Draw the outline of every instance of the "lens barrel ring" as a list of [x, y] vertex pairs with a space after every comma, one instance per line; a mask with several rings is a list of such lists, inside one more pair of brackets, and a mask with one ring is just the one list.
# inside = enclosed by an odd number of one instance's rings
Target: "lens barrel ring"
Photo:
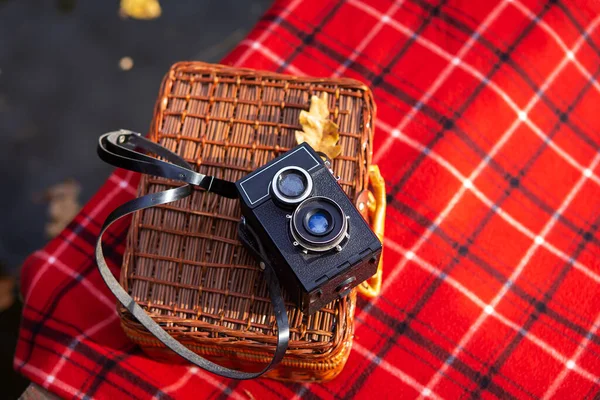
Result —
[[[295, 242], [304, 249], [315, 252], [325, 252], [337, 247], [348, 237], [348, 218], [341, 207], [333, 200], [325, 197], [318, 196], [305, 199], [296, 209], [290, 219], [290, 232]], [[331, 222], [332, 226], [323, 234], [319, 233], [312, 233], [306, 223], [312, 211], [313, 215], [317, 210], [331, 215]]]

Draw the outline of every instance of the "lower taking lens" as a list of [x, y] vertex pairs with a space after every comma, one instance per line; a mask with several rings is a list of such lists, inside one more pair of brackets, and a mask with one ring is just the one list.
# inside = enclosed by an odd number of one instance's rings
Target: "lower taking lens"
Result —
[[315, 196], [307, 199], [300, 203], [291, 217], [290, 226], [290, 232], [293, 240], [294, 246], [298, 246], [306, 251], [319, 252], [324, 252], [341, 246], [347, 236], [348, 228], [348, 220], [340, 206], [332, 199], [320, 196]]
[[326, 214], [322, 211], [318, 211], [308, 218], [308, 230], [312, 233], [317, 235], [325, 233], [328, 229], [330, 224]]

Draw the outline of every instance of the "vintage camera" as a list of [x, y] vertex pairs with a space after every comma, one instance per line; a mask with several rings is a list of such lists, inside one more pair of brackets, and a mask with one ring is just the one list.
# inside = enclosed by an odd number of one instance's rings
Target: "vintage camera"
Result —
[[[303, 143], [268, 163], [237, 182], [244, 221], [260, 242], [282, 285], [304, 313], [311, 314], [337, 298], [345, 296], [356, 286], [376, 273], [382, 248], [382, 244], [339, 185], [330, 168], [330, 162], [319, 155], [307, 144]], [[254, 254], [258, 253], [255, 245], [251, 245]]]

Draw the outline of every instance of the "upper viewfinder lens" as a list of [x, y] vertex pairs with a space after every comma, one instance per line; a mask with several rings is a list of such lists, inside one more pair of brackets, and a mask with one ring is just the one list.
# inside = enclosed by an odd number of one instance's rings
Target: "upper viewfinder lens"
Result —
[[285, 196], [291, 198], [295, 198], [303, 194], [306, 189], [307, 183], [306, 177], [297, 170], [287, 170], [278, 175], [277, 185], [280, 192]]
[[313, 185], [312, 179], [308, 172], [300, 167], [293, 166], [289, 166], [283, 168], [277, 172], [273, 178], [271, 187], [274, 198], [278, 203], [288, 206], [290, 206], [298, 204], [307, 198], [312, 193]]

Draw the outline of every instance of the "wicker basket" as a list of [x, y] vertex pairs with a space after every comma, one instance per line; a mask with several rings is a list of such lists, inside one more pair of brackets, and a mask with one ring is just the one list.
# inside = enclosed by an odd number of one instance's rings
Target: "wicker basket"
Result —
[[[227, 366], [247, 370], [258, 370], [270, 360], [276, 344], [275, 324], [265, 282], [257, 265], [237, 239], [237, 224], [241, 215], [238, 202], [196, 189], [192, 196], [173, 203], [139, 212], [133, 217], [121, 274], [121, 283], [141, 306], [174, 337], [199, 354]], [[340, 184], [351, 198], [356, 198], [368, 185], [368, 171], [371, 160], [372, 131], [375, 109], [370, 90], [359, 82], [347, 79], [332, 80], [294, 77], [266, 72], [191, 62], [175, 64], [163, 81], [150, 133], [151, 139], [180, 154], [201, 173], [235, 181], [295, 145], [294, 131], [301, 128], [298, 121], [299, 112], [309, 107], [310, 95], [328, 91], [332, 119], [340, 126], [342, 153], [333, 163], [336, 174], [341, 176]], [[294, 381], [322, 381], [332, 379], [341, 371], [348, 357], [351, 346], [356, 293], [334, 302], [308, 318], [289, 302], [290, 344], [285, 359], [267, 376]], [[157, 358], [175, 362], [180, 359], [168, 350], [122, 308], [118, 311], [126, 334], [147, 352]], [[168, 180], [143, 176], [139, 188], [139, 195], [160, 191], [179, 184]]]

